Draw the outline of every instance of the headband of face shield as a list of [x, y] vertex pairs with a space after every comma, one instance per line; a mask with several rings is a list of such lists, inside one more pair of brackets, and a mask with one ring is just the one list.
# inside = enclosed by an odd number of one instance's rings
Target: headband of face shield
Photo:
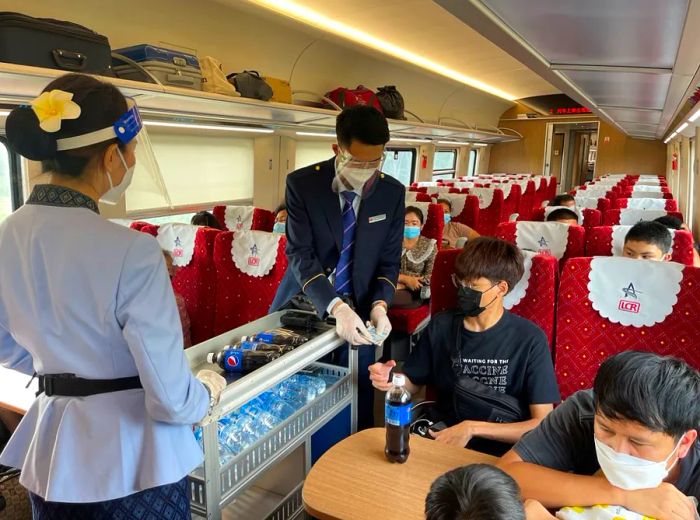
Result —
[[333, 188], [335, 192], [350, 191], [361, 191], [365, 184], [377, 171], [381, 169], [384, 159], [384, 154], [381, 158], [371, 161], [360, 161], [356, 159], [347, 151], [340, 149], [336, 158], [336, 166], [335, 164], [336, 175], [333, 182]]
[[143, 124], [137, 107], [134, 104], [130, 109], [117, 120], [112, 126], [77, 136], [57, 140], [57, 151], [63, 151], [81, 148], [89, 146], [116, 138], [123, 144], [127, 144], [135, 138], [143, 128]]

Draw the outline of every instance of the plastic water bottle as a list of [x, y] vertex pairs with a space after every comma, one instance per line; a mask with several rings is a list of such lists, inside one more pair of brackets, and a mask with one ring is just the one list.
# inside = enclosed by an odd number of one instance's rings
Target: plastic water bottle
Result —
[[242, 407], [241, 412], [251, 416], [254, 420], [254, 430], [259, 438], [280, 423], [281, 419], [275, 415], [264, 409], [259, 400], [255, 399]]
[[404, 463], [408, 458], [410, 452], [409, 441], [409, 434], [411, 418], [411, 396], [405, 387], [405, 376], [401, 374], [394, 374], [392, 383], [393, 387], [387, 392], [385, 402], [385, 416], [386, 438], [385, 455], [390, 462]]
[[285, 420], [295, 413], [295, 408], [272, 392], [265, 392], [259, 396], [259, 399], [263, 405], [264, 409], [277, 416], [281, 420]]
[[296, 377], [300, 384], [308, 386], [313, 388], [315, 396], [313, 397], [317, 397], [324, 393], [326, 389], [326, 383], [320, 378], [316, 377], [312, 375], [304, 374], [298, 374], [291, 377]]
[[[218, 449], [219, 453], [220, 465], [224, 465], [228, 462], [234, 457], [235, 453], [231, 451], [227, 444], [222, 441], [221, 435], [223, 428], [219, 425], [218, 429], [219, 439], [219, 443]], [[203, 435], [203, 431], [201, 427], [195, 427], [194, 432], [194, 436], [200, 447], [204, 452]]]
[[256, 434], [256, 430], [253, 424], [254, 420], [249, 415], [243, 414], [239, 414], [225, 426], [221, 433], [222, 439], [220, 442], [230, 450], [232, 454], [236, 455], [257, 441], [259, 435]]
[[237, 349], [254, 351], [263, 352], [273, 352], [278, 353], [281, 355], [291, 350], [293, 348], [275, 344], [256, 341], [248, 340], [244, 338], [242, 341], [232, 347]]
[[278, 385], [275, 390], [278, 396], [287, 402], [296, 409], [301, 408], [314, 399], [316, 395], [316, 390], [303, 384], [294, 376], [292, 376]]

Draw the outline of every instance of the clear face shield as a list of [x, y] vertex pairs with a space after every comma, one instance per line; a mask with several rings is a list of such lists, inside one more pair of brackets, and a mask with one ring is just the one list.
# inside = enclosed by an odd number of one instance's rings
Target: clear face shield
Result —
[[384, 160], [384, 152], [381, 157], [371, 161], [361, 161], [355, 158], [347, 151], [339, 149], [335, 165], [336, 174], [332, 186], [334, 191], [339, 193], [343, 191], [358, 191], [362, 189], [367, 181], [382, 167]]
[[74, 137], [63, 139], [57, 141], [57, 150], [61, 151], [80, 148], [115, 139], [119, 140], [123, 145], [134, 144], [135, 164], [129, 166], [123, 152], [119, 150], [120, 157], [126, 172], [121, 181], [115, 185], [111, 173], [106, 171], [110, 185], [110, 190], [101, 197], [100, 201], [109, 204], [117, 204], [128, 188], [127, 210], [131, 204], [131, 198], [136, 199], [138, 207], [149, 206], [167, 206], [172, 208], [172, 204], [156, 158], [153, 149], [151, 141], [142, 120], [135, 101], [128, 97], [127, 102], [129, 110], [125, 113], [110, 127]]

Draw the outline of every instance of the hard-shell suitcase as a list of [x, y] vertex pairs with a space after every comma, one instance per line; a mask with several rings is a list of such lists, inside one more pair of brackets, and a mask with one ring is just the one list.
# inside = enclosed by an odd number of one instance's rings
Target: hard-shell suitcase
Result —
[[141, 44], [125, 48], [114, 50], [113, 69], [115, 74], [120, 78], [144, 82], [154, 82], [154, 78], [163, 85], [202, 90], [202, 75], [199, 62], [196, 56], [180, 51], [162, 48], [146, 44]]
[[36, 18], [15, 12], [0, 12], [0, 61], [10, 63], [85, 73], [111, 75], [111, 50], [108, 38], [82, 26], [69, 22], [44, 18]]

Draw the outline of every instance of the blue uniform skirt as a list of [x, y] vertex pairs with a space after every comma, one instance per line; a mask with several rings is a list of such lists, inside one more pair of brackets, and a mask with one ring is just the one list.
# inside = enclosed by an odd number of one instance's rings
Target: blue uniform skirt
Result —
[[32, 506], [33, 520], [191, 520], [187, 477], [178, 482], [149, 489], [121, 498], [103, 502], [79, 504], [69, 503], [47, 502], [33, 493], [29, 493]]

